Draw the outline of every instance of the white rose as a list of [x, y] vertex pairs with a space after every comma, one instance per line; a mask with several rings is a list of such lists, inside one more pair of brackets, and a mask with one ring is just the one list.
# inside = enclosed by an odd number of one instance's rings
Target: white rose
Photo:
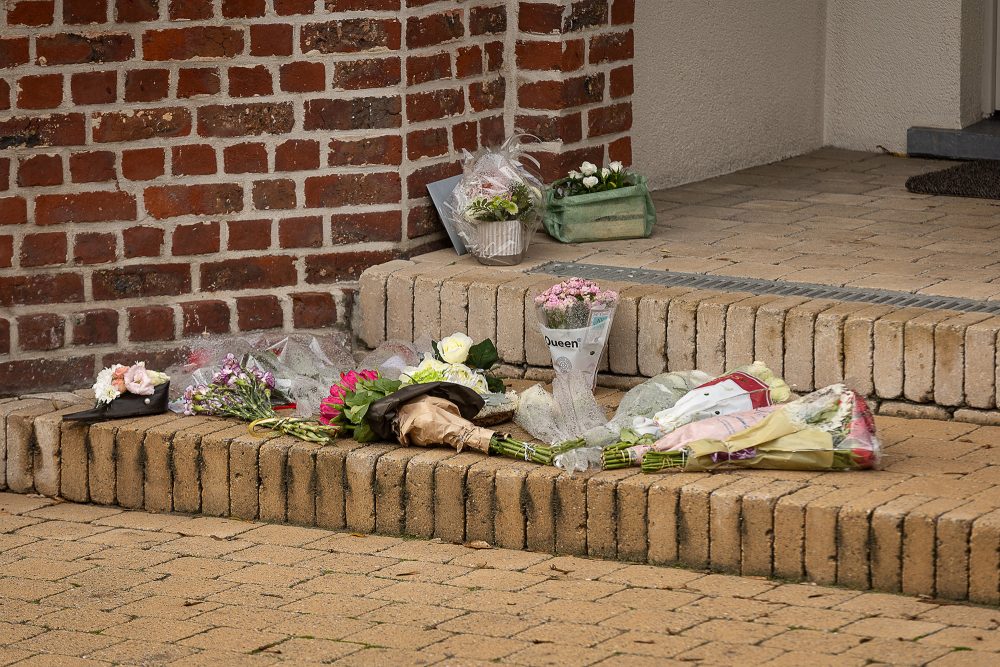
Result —
[[581, 178], [581, 176], [580, 172], [573, 170], [572, 169], [569, 173], [569, 178], [576, 180]]
[[438, 344], [438, 351], [440, 356], [445, 362], [453, 364], [462, 364], [467, 360], [470, 350], [473, 344], [473, 340], [465, 334], [456, 332], [456, 333], [441, 340]]
[[589, 176], [584, 178], [582, 182], [584, 186], [588, 188], [592, 188], [599, 184], [599, 179], [595, 176]]
[[480, 394], [489, 393], [488, 384], [484, 376], [465, 365], [460, 363], [451, 364], [446, 374], [448, 381], [470, 388]]
[[623, 170], [623, 163], [619, 161], [615, 161], [610, 163], [609, 167], [612, 172], [619, 172]]
[[580, 170], [584, 176], [591, 176], [597, 173], [598, 169], [597, 166], [589, 162], [584, 162], [581, 166]]
[[611, 172], [608, 168], [605, 168], [601, 169], [601, 177], [606, 179], [607, 178], [608, 178]]

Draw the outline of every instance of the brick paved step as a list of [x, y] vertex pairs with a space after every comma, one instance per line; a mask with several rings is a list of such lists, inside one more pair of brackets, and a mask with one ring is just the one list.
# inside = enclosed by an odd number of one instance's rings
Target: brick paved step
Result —
[[[284, 437], [252, 437], [241, 424], [219, 419], [167, 415], [84, 426], [59, 420], [78, 397], [62, 394], [0, 401], [0, 490], [41, 493], [70, 500], [162, 512], [174, 511], [394, 535], [434, 537], [453, 542], [480, 540], [506, 548], [660, 564], [681, 564], [693, 568], [998, 604], [1000, 597], [1000, 428], [963, 423], [877, 417], [887, 454], [883, 471], [826, 474], [772, 471], [646, 475], [630, 470], [570, 476], [554, 468], [469, 453], [347, 442], [324, 447]], [[617, 395], [604, 394], [601, 401], [612, 406]]]
[[[620, 290], [622, 296], [602, 368], [604, 382], [620, 386], [665, 371], [697, 369], [715, 373], [759, 359], [783, 376], [800, 393], [841, 381], [871, 398], [880, 414], [1000, 424], [1000, 384], [997, 372], [999, 317], [973, 313], [893, 307], [852, 302], [696, 290], [630, 283], [602, 283]], [[494, 338], [508, 377], [551, 378], [551, 361], [536, 324], [531, 299], [558, 279], [552, 275], [524, 273], [534, 266], [552, 260], [571, 261], [595, 251], [590, 247], [538, 244], [530, 262], [517, 267], [482, 267], [469, 257], [458, 258], [449, 249], [407, 261], [399, 260], [368, 269], [360, 279], [361, 316], [358, 329], [362, 341], [371, 348], [388, 339], [412, 341], [424, 337], [434, 338], [465, 330], [475, 339]]]

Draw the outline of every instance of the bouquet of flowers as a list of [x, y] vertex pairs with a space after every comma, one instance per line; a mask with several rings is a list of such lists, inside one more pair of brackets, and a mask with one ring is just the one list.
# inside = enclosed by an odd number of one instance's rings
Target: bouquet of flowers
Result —
[[311, 419], [295, 417], [279, 417], [272, 406], [272, 391], [275, 385], [274, 375], [269, 372], [243, 365], [232, 353], [224, 359], [222, 366], [207, 384], [188, 386], [182, 397], [183, 413], [187, 415], [205, 415], [236, 418], [250, 423], [251, 433], [258, 428], [268, 428], [311, 442], [326, 443], [339, 432], [335, 426], [325, 425]]
[[549, 288], [535, 298], [536, 313], [557, 373], [577, 370], [589, 379], [592, 387], [596, 381], [596, 371], [608, 338], [619, 296], [617, 292], [603, 289], [594, 282], [579, 278], [572, 278]]
[[589, 162], [583, 162], [579, 169], [570, 171], [568, 176], [556, 181], [547, 191], [543, 221], [547, 232], [559, 241], [569, 243], [649, 237], [656, 222], [656, 213], [645, 178], [626, 169], [621, 162], [613, 162], [603, 168]]
[[144, 362], [137, 362], [130, 366], [115, 364], [100, 371], [93, 386], [96, 401], [95, 407], [89, 410], [64, 415], [63, 420], [91, 423], [112, 419], [158, 414], [166, 411], [169, 395], [170, 377], [164, 373], [146, 368]]
[[140, 396], [150, 396], [154, 394], [155, 388], [168, 382], [170, 377], [161, 372], [146, 369], [144, 362], [138, 362], [131, 366], [126, 366], [118, 364], [105, 368], [99, 373], [93, 386], [97, 405], [105, 405], [127, 393]]
[[739, 368], [696, 387], [685, 395], [672, 407], [656, 413], [651, 419], [637, 418], [632, 426], [639, 432], [662, 436], [688, 423], [720, 415], [746, 411], [788, 401], [792, 394], [788, 385], [761, 362], [755, 361], [751, 365]]
[[475, 155], [467, 155], [463, 168], [463, 176], [444, 207], [454, 222], [456, 230], [469, 250], [481, 263], [489, 265], [512, 265], [520, 262], [539, 223], [544, 206], [543, 187], [540, 180], [523, 165], [521, 137], [513, 136], [498, 149], [486, 149]]
[[[460, 452], [466, 448], [489, 454], [505, 456], [543, 464], [551, 464], [552, 455], [548, 448], [518, 441], [505, 434], [477, 426], [471, 421], [482, 409], [485, 403], [484, 398], [469, 387], [449, 382], [432, 382], [402, 387], [364, 405], [356, 413], [366, 425], [354, 429], [355, 440], [361, 434], [365, 437], [397, 440], [405, 446], [451, 446]], [[360, 405], [360, 399], [347, 395], [344, 405]], [[361, 386], [370, 381], [359, 380], [357, 385]], [[339, 419], [345, 420], [343, 410]], [[386, 390], [392, 387], [385, 385]]]
[[382, 378], [376, 370], [360, 370], [341, 374], [340, 382], [331, 386], [329, 396], [321, 400], [319, 422], [324, 425], [332, 425], [350, 434], [357, 442], [369, 442], [377, 438], [366, 420], [368, 409], [372, 403], [398, 391], [401, 386], [401, 381]]
[[671, 407], [660, 411], [651, 417], [634, 417], [632, 430], [640, 436], [651, 436], [642, 442], [633, 442], [623, 439], [605, 449], [602, 455], [602, 468], [615, 469], [639, 464], [654, 441], [687, 425], [698, 424], [705, 420], [734, 415], [734, 420], [720, 420], [713, 422], [723, 428], [729, 427], [730, 421], [736, 424], [743, 424], [735, 414], [752, 411], [788, 401], [791, 396], [791, 391], [785, 382], [762, 363], [756, 362], [748, 366], [740, 368], [702, 384], [687, 393]]
[[634, 186], [638, 182], [636, 176], [626, 169], [620, 161], [611, 162], [607, 167], [600, 168], [592, 163], [584, 161], [579, 170], [570, 171], [568, 176], [555, 184], [553, 188], [555, 198], [562, 198], [577, 195], [601, 192]]
[[504, 192], [491, 196], [479, 196], [467, 205], [466, 218], [483, 222], [496, 222], [512, 220], [516, 220], [531, 213], [535, 206], [535, 202], [527, 185], [520, 182], [515, 182]]
[[826, 387], [785, 405], [754, 411], [763, 414], [754, 417], [749, 427], [726, 436], [665, 443], [669, 449], [661, 451], [661, 442], [656, 443], [642, 458], [643, 472], [656, 472], [672, 468], [688, 471], [701, 471], [724, 467], [740, 467], [816, 471], [872, 469], [878, 465], [881, 447], [875, 433], [874, 420], [866, 403], [860, 395], [839, 384]]
[[424, 357], [418, 365], [404, 368], [399, 376], [403, 386], [433, 382], [450, 382], [471, 388], [480, 394], [495, 393], [502, 393], [504, 389], [504, 382], [490, 371], [500, 360], [495, 345], [489, 338], [477, 344], [466, 334], [457, 332], [432, 344], [432, 355]]

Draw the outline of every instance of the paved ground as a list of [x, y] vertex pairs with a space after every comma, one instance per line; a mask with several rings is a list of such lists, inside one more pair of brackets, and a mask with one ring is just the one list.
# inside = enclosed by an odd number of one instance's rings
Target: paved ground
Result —
[[655, 665], [686, 664], [850, 665], [881, 664], [1000, 665], [999, 609], [662, 568], [439, 543], [179, 515], [157, 515], [88, 505], [58, 504], [40, 497], [0, 494], [0, 665], [99, 664], [254, 665], [280, 662], [364, 665], [390, 664]]
[[[830, 148], [824, 148], [805, 155], [654, 193], [658, 222], [650, 239], [565, 246], [540, 233], [521, 267], [554, 260], [835, 285], [845, 285], [968, 298], [1000, 299], [1000, 201], [911, 194], [903, 186], [909, 176], [952, 166], [947, 161], [904, 158]], [[447, 249], [421, 257], [420, 261], [451, 261], [455, 253]]]

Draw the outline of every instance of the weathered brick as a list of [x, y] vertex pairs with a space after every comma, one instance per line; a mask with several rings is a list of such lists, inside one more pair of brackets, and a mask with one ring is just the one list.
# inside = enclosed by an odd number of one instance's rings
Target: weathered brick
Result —
[[374, 481], [376, 497], [375, 510], [375, 532], [382, 534], [397, 535], [406, 534], [406, 512], [407, 500], [405, 490], [405, 482], [406, 470], [410, 460], [423, 452], [420, 448], [409, 447], [395, 449], [381, 456], [376, 463], [375, 477]]
[[258, 466], [260, 482], [259, 491], [259, 518], [264, 521], [283, 522], [287, 519], [287, 502], [286, 471], [288, 451], [295, 442], [295, 438], [291, 436], [282, 436], [262, 443], [258, 457]]
[[153, 109], [141, 109], [130, 112], [104, 112], [93, 115], [93, 141], [104, 143], [140, 141], [146, 139], [179, 137], [189, 135], [192, 128], [192, 118], [189, 110], [179, 107], [169, 107]]
[[229, 445], [229, 474], [228, 485], [230, 489], [230, 504], [229, 515], [243, 520], [255, 520], [259, 515], [259, 489], [260, 485], [259, 454], [261, 445], [269, 439], [277, 437], [278, 433], [270, 432], [265, 434], [244, 434], [232, 440]]
[[495, 500], [497, 509], [494, 526], [496, 546], [511, 549], [524, 549], [526, 544], [526, 518], [527, 510], [523, 502], [526, 493], [525, 480], [528, 473], [535, 468], [534, 464], [523, 462], [516, 462], [509, 466], [497, 471], [495, 478]]
[[726, 371], [726, 353], [725, 349], [727, 325], [726, 320], [729, 307], [733, 304], [746, 299], [749, 295], [737, 292], [713, 297], [699, 302], [696, 313], [696, 368], [714, 376], [721, 375]]
[[6, 480], [7, 488], [16, 493], [29, 493], [34, 487], [34, 454], [36, 446], [33, 423], [37, 417], [54, 411], [55, 407], [51, 401], [38, 400], [18, 401], [23, 404], [7, 414], [6, 423]]
[[678, 546], [679, 534], [678, 526], [679, 520], [678, 508], [681, 488], [686, 485], [703, 477], [703, 475], [692, 473], [678, 473], [658, 477], [647, 491], [647, 503], [648, 523], [647, 527], [648, 543], [647, 559], [652, 564], [663, 565], [677, 562], [679, 558]]
[[[82, 405], [75, 406], [39, 416], [34, 419], [33, 424], [35, 446], [33, 453], [32, 472], [34, 488], [37, 493], [52, 497], [60, 496], [61, 446], [64, 438], [62, 417], [66, 414], [78, 411], [87, 407]], [[81, 452], [85, 455], [86, 427], [78, 423], [66, 422], [65, 440], [74, 439], [78, 441], [69, 447], [77, 453]], [[82, 479], [83, 483], [82, 499], [79, 493], [73, 493], [79, 489], [79, 474], [69, 485], [70, 494], [75, 502], [84, 502], [88, 500], [86, 490], [86, 468], [84, 464]]]
[[176, 433], [201, 422], [201, 418], [190, 417], [169, 422], [149, 429], [146, 433], [143, 443], [142, 463], [143, 467], [143, 506], [148, 512], [168, 512], [173, 510], [173, 443]]
[[617, 555], [617, 497], [616, 492], [619, 481], [639, 473], [636, 468], [622, 470], [604, 471], [589, 478], [587, 482], [587, 542], [588, 556], [614, 559]]
[[760, 486], [760, 481], [752, 478], [743, 478], [714, 491], [709, 498], [709, 527], [711, 543], [709, 551], [711, 570], [738, 574], [741, 568], [742, 544], [741, 521], [742, 498], [744, 494]]
[[936, 578], [935, 589], [938, 596], [948, 599], [963, 600], [969, 598], [971, 535], [974, 522], [981, 516], [986, 515], [994, 508], [992, 504], [984, 503], [970, 503], [941, 515], [936, 526], [935, 574]]
[[203, 471], [202, 441], [205, 437], [219, 431], [234, 430], [231, 422], [220, 419], [203, 420], [198, 426], [189, 427], [176, 433], [173, 438], [171, 454], [172, 482], [172, 501], [174, 511], [196, 513], [201, 511], [202, 503]]
[[923, 496], [907, 495], [890, 501], [874, 509], [870, 517], [871, 535], [870, 550], [871, 554], [870, 573], [871, 584], [874, 589], [889, 592], [898, 592], [902, 590], [902, 566], [903, 522], [908, 512], [926, 502], [927, 498]]
[[352, 450], [347, 456], [345, 465], [346, 483], [345, 510], [348, 529], [360, 532], [374, 532], [376, 525], [376, 508], [377, 500], [375, 482], [376, 465], [380, 457], [395, 447], [391, 445], [371, 445]]
[[466, 498], [467, 494], [466, 477], [470, 468], [484, 459], [484, 453], [466, 451], [439, 461], [434, 470], [434, 536], [450, 542], [460, 543], [465, 541], [466, 511]]
[[228, 516], [230, 508], [229, 481], [230, 477], [229, 462], [229, 443], [246, 432], [246, 425], [241, 425], [203, 435], [200, 443], [201, 513], [212, 516]]
[[775, 576], [793, 580], [802, 580], [806, 574], [805, 562], [806, 536], [806, 507], [813, 501], [833, 491], [832, 487], [819, 485], [811, 485], [780, 498], [775, 506], [774, 523], [773, 562], [773, 571]]
[[129, 509], [140, 509], [144, 508], [145, 472], [146, 455], [144, 445], [147, 431], [155, 427], [164, 425], [179, 418], [174, 413], [168, 413], [138, 421], [129, 428], [119, 428], [116, 433], [114, 452], [115, 464], [115, 474], [116, 504]]
[[696, 291], [677, 296], [671, 299], [668, 308], [666, 333], [667, 353], [667, 370], [672, 371], [692, 370], [696, 368], [697, 359], [696, 354], [696, 329], [698, 304], [703, 300], [715, 296], [710, 292]]
[[435, 536], [435, 496], [434, 492], [435, 470], [441, 461], [457, 455], [453, 450], [443, 449], [430, 449], [408, 460], [405, 475], [405, 492], [406, 506], [405, 529], [407, 535], [429, 538]]
[[904, 394], [906, 399], [917, 403], [929, 402], [933, 395], [934, 385], [934, 331], [938, 323], [955, 316], [957, 313], [946, 311], [932, 311], [907, 321], [904, 326], [904, 365], [905, 369]]
[[901, 309], [882, 316], [874, 323], [874, 344], [872, 364], [875, 394], [880, 398], [895, 399], [902, 396], [905, 378], [904, 367], [904, 326], [907, 321], [924, 313], [922, 309]]
[[222, 58], [231, 58], [242, 52], [244, 48], [243, 31], [231, 27], [213, 26], [191, 26], [189, 27], [145, 31], [142, 39], [144, 59], [154, 61], [177, 60], [188, 60], [199, 57]]
[[318, 484], [317, 475], [317, 454], [323, 447], [315, 443], [297, 442], [288, 450], [287, 466], [288, 470], [287, 487], [287, 520], [298, 525], [313, 526], [317, 523], [316, 500]]
[[197, 121], [198, 135], [205, 137], [234, 137], [284, 134], [290, 132], [294, 125], [294, 111], [291, 103], [281, 102], [260, 102], [253, 103], [222, 105], [208, 105], [199, 108]]
[[997, 359], [997, 337], [1000, 332], [1000, 318], [991, 318], [984, 321], [973, 324], [967, 328], [965, 335], [965, 356], [964, 383], [965, 403], [974, 408], [988, 409], [996, 406], [996, 364], [981, 363], [983, 359]]
[[333, 53], [355, 53], [379, 50], [398, 50], [401, 40], [401, 25], [397, 19], [353, 18], [332, 21], [324, 23], [305, 24], [301, 31], [301, 48], [304, 53], [316, 52], [328, 54]]
[[387, 281], [394, 271], [412, 265], [399, 259], [385, 264], [374, 266], [364, 271], [360, 277], [359, 284], [361, 303], [361, 328], [359, 334], [362, 341], [373, 349], [386, 340], [387, 309], [388, 291]]
[[455, 332], [451, 331], [443, 331], [441, 325], [441, 294], [442, 284], [457, 275], [468, 270], [467, 266], [456, 265], [425, 270], [414, 280], [414, 300], [413, 311], [414, 339], [419, 339], [426, 336], [434, 341]]
[[989, 318], [985, 314], [965, 313], [939, 323], [934, 332], [934, 403], [943, 406], [959, 406], [965, 403], [964, 383], [965, 365], [967, 351], [965, 341], [968, 327]]
[[870, 306], [847, 316], [844, 322], [843, 340], [844, 350], [844, 372], [845, 382], [856, 391], [865, 396], [874, 395], [873, 366], [874, 340], [874, 324], [877, 319], [891, 312], [892, 308], [884, 306]]
[[995, 547], [1000, 541], [1000, 509], [976, 519], [973, 525], [970, 538], [969, 567], [969, 600], [975, 602], [996, 605], [1000, 600], [1000, 551]]
[[880, 506], [898, 497], [900, 493], [889, 490], [878, 490], [866, 493], [848, 501], [843, 504], [838, 515], [837, 532], [838, 549], [837, 558], [837, 582], [842, 585], [861, 590], [870, 588], [871, 582], [872, 536], [871, 521], [873, 511]]
[[744, 576], [771, 576], [773, 571], [775, 507], [780, 498], [790, 494], [803, 487], [805, 481], [776, 481], [749, 491], [741, 498], [741, 540], [742, 548], [740, 573]]
[[844, 322], [847, 316], [855, 311], [863, 309], [865, 305], [854, 303], [840, 303], [817, 315], [814, 336], [815, 344], [814, 381], [817, 387], [844, 382], [844, 345], [843, 340]]
[[37, 56], [48, 66], [75, 64], [115, 62], [125, 61], [135, 56], [135, 47], [133, 39], [130, 35], [122, 33], [102, 33], [91, 35], [72, 33], [38, 36], [36, 43]]
[[556, 517], [558, 509], [556, 504], [555, 479], [564, 473], [555, 468], [547, 467], [537, 467], [526, 475], [524, 482], [524, 497], [526, 521], [526, 548], [530, 550], [550, 553], [554, 551], [556, 542]]
[[908, 513], [903, 523], [902, 592], [911, 595], [924, 595], [933, 597], [936, 593], [936, 579], [935, 574], [938, 564], [936, 558], [936, 524], [940, 516], [955, 509], [965, 503], [965, 499], [937, 498], [915, 508]]
[[808, 392], [816, 388], [813, 377], [814, 355], [814, 329], [817, 315], [833, 306], [834, 302], [823, 300], [812, 300], [790, 309], [786, 314], [784, 332], [785, 343], [784, 356], [784, 379], [795, 392]]
[[636, 475], [624, 479], [618, 483], [616, 497], [617, 545], [617, 559], [644, 563], [647, 559], [648, 547], [648, 524], [649, 516], [647, 506], [648, 490], [658, 479], [653, 475]]

